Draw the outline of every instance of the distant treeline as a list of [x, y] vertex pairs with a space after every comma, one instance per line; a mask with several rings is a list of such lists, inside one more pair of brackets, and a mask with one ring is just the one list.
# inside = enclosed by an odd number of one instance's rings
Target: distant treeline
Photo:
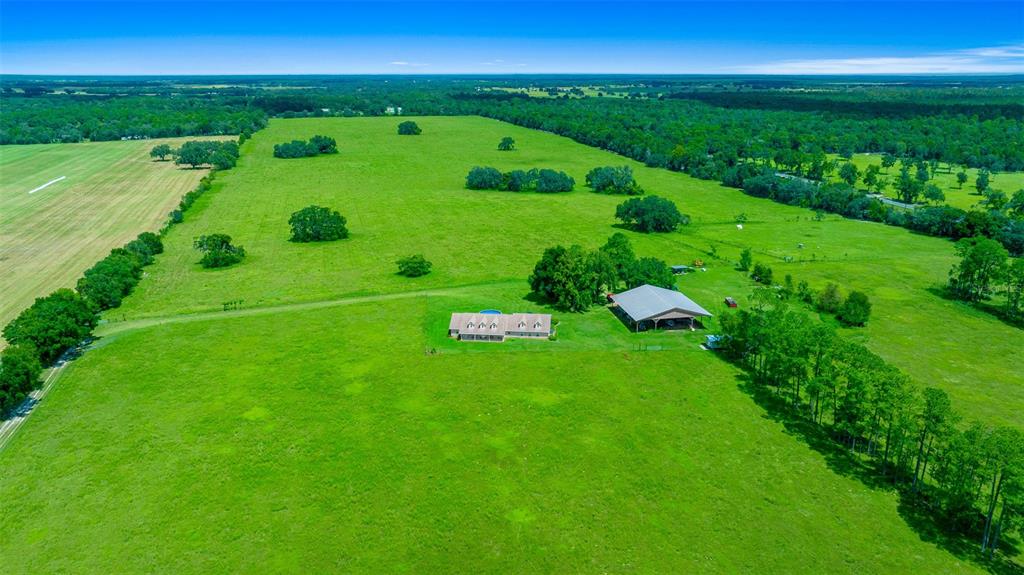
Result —
[[462, 100], [464, 113], [475, 113], [562, 135], [642, 161], [652, 166], [674, 169], [700, 169], [713, 178], [744, 158], [771, 158], [780, 152], [853, 154], [858, 153], [886, 153], [897, 156], [1006, 171], [1024, 171], [1024, 122], [1010, 118], [983, 120], [969, 116], [923, 116], [911, 118], [851, 118], [819, 113], [748, 109], [726, 109], [684, 99], [657, 100], [591, 99], [540, 99], [497, 101], [481, 95]]
[[984, 120], [1007, 118], [1018, 120], [1024, 119], [1024, 104], [1012, 102], [983, 102], [963, 101], [888, 99], [884, 100], [868, 99], [858, 94], [839, 94], [833, 93], [815, 94], [769, 91], [747, 91], [743, 92], [678, 92], [667, 94], [665, 98], [697, 100], [718, 107], [734, 109], [779, 110], [810, 112], [823, 112], [835, 115], [862, 118], [889, 117], [905, 118], [936, 115], [959, 115], [975, 117]]
[[146, 96], [116, 97], [98, 97], [63, 95], [51, 95], [35, 97], [14, 97], [5, 94], [1, 101], [3, 112], [0, 116], [0, 144], [32, 144], [61, 142], [102, 141], [189, 136], [237, 134], [259, 130], [267, 124], [267, 114], [263, 109], [247, 106], [244, 100], [221, 98], [166, 98]]
[[[350, 116], [384, 115], [390, 106], [406, 114], [433, 115], [479, 114], [560, 134], [658, 166], [679, 169], [683, 155], [708, 157], [700, 172], [718, 172], [742, 158], [771, 156], [782, 151], [839, 153], [875, 152], [1001, 171], [1024, 169], [1024, 85], [967, 78], [958, 85], [909, 79], [903, 85], [867, 86], [851, 81], [788, 78], [771, 81], [736, 77], [706, 78], [465, 78], [447, 77], [378, 79], [351, 77], [267, 78], [209, 79], [147, 79], [65, 80], [18, 80], [1, 92], [0, 143], [31, 143], [239, 133], [261, 129], [269, 117]], [[535, 98], [492, 88], [550, 88], [574, 84], [586, 85], [617, 84], [615, 91], [632, 97]]]

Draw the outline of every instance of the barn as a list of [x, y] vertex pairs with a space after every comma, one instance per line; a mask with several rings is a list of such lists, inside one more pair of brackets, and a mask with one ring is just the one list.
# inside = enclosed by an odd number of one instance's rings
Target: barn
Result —
[[637, 330], [662, 327], [693, 327], [699, 322], [699, 318], [713, 316], [707, 310], [680, 292], [646, 284], [611, 296], [615, 309]]

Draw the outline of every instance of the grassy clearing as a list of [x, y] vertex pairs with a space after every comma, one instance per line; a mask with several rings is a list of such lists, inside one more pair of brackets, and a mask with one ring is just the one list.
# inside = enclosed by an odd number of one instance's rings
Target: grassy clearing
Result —
[[[0, 458], [5, 510], [0, 517], [0, 551], [10, 572], [105, 571], [115, 560], [121, 572], [316, 571], [379, 572], [567, 572], [975, 572], [918, 536], [897, 514], [894, 496], [833, 472], [827, 460], [791, 436], [740, 391], [737, 371], [691, 343], [672, 352], [631, 352], [621, 329], [603, 309], [565, 321], [560, 341], [453, 346], [429, 357], [422, 352], [435, 338], [423, 332], [447, 309], [471, 307], [495, 294], [504, 305], [516, 290], [481, 287], [458, 294], [162, 326], [119, 334], [78, 362]], [[595, 346], [595, 336], [609, 336], [613, 341]]]
[[[495, 282], [517, 283], [525, 296], [526, 278], [544, 248], [559, 243], [596, 247], [615, 231], [613, 209], [623, 199], [589, 193], [583, 185], [585, 174], [594, 166], [630, 164], [647, 192], [672, 198], [695, 222], [679, 233], [650, 236], [628, 232], [639, 254], [658, 256], [671, 264], [691, 262], [696, 256], [708, 260], [713, 281], [698, 282], [706, 273], [681, 278], [681, 288], [714, 312], [724, 296], [743, 297], [751, 284], [731, 268], [740, 251], [748, 245], [782, 277], [787, 273], [821, 287], [828, 281], [867, 292], [876, 306], [869, 327], [848, 332], [922, 382], [946, 388], [966, 412], [995, 421], [1020, 423], [1019, 413], [1024, 409], [1024, 377], [1017, 358], [1024, 341], [1021, 332], [984, 313], [931, 292], [942, 284], [955, 259], [951, 242], [916, 235], [902, 229], [831, 216], [815, 222], [809, 211], [752, 198], [714, 183], [656, 169], [558, 137], [481, 118], [415, 118], [425, 133], [416, 137], [397, 137], [394, 118], [280, 120], [245, 145], [239, 167], [220, 176], [213, 192], [201, 199], [167, 241], [168, 249], [124, 306], [108, 314], [111, 321], [222, 309], [222, 302], [244, 300], [243, 308]], [[567, 171], [578, 181], [575, 193], [551, 195], [464, 190], [464, 176], [472, 165], [492, 165], [501, 169], [548, 167]], [[351, 239], [324, 245], [304, 245], [287, 242], [289, 214], [313, 203], [337, 209], [349, 219]], [[244, 264], [228, 270], [202, 270], [191, 238], [210, 232], [227, 232], [249, 251]], [[301, 160], [273, 159], [273, 143], [308, 137], [318, 132], [338, 139], [340, 154]], [[412, 280], [396, 275], [395, 259], [420, 252], [435, 264], [432, 274]], [[497, 142], [507, 134], [517, 139], [517, 152], [497, 152]], [[749, 219], [739, 230], [733, 218], [743, 212]], [[713, 244], [721, 260], [707, 256]], [[980, 361], [977, 341], [986, 342]]]
[[[180, 169], [171, 162], [152, 162], [147, 153], [157, 143], [180, 144], [184, 139], [0, 147], [0, 260], [3, 272], [0, 277], [0, 325], [4, 325], [35, 299], [58, 288], [72, 286], [79, 276], [112, 248], [121, 245], [143, 231], [157, 230], [183, 194], [193, 188], [206, 171]], [[27, 192], [62, 176], [66, 178], [32, 194]]]
[[[679, 278], [682, 290], [718, 315], [726, 294], [746, 305], [751, 283], [731, 267], [742, 247], [753, 246], [757, 259], [820, 287], [828, 279], [870, 293], [876, 312], [868, 328], [848, 332], [926, 383], [943, 386], [970, 415], [1018, 423], [1024, 400], [1017, 358], [1021, 332], [927, 291], [942, 282], [953, 259], [951, 243], [895, 228], [831, 217], [815, 222], [809, 213], [667, 171], [655, 170], [554, 136], [479, 118], [415, 118], [424, 135], [399, 138], [395, 118], [277, 120], [245, 145], [238, 167], [224, 174], [165, 240], [166, 250], [122, 308], [108, 312], [97, 347], [72, 364], [59, 384], [0, 455], [0, 552], [12, 572], [106, 571], [114, 561], [125, 572], [312, 571], [413, 572], [602, 572], [925, 573], [978, 572], [920, 532], [890, 492], [854, 480], [841, 453], [819, 453], [745, 395], [739, 371], [697, 347], [705, 332], [631, 333], [606, 310], [559, 314], [558, 340], [464, 345], [444, 337], [451, 310], [545, 311], [529, 298], [525, 279], [544, 248], [556, 243], [598, 246], [613, 232], [615, 198], [583, 191], [554, 195], [465, 191], [462, 180], [471, 166], [565, 169], [580, 182], [594, 166], [630, 164], [647, 192], [672, 198], [695, 222], [679, 233], [649, 236], [628, 232], [639, 255], [655, 255], [674, 264], [704, 257], [709, 269]], [[349, 220], [351, 239], [324, 245], [288, 243], [288, 215], [312, 203], [339, 209]], [[240, 266], [214, 271], [200, 269], [191, 238], [207, 232], [228, 232], [250, 253]], [[315, 134], [337, 138], [340, 154], [299, 160], [274, 160], [272, 144]], [[413, 280], [396, 275], [396, 258], [420, 252], [435, 264], [433, 273]], [[497, 152], [497, 142], [507, 134], [517, 139], [518, 152]], [[223, 302], [242, 299], [241, 310], [221, 312]], [[974, 340], [986, 342], [984, 360], [979, 358]], [[749, 217], [742, 230], [734, 222], [739, 212]]]

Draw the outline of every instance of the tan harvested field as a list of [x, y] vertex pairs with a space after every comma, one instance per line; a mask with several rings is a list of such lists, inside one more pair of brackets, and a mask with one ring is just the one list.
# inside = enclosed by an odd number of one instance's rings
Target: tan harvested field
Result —
[[[192, 138], [175, 139], [16, 146], [0, 146], [0, 310], [0, 326], [5, 325], [36, 298], [61, 287], [71, 287], [82, 273], [111, 250], [144, 231], [157, 231], [183, 194], [192, 189], [207, 171], [181, 168], [169, 161], [155, 162], [149, 158], [149, 150], [158, 143], [168, 143], [175, 147]], [[36, 191], [30, 192], [62, 176], [66, 177]]]

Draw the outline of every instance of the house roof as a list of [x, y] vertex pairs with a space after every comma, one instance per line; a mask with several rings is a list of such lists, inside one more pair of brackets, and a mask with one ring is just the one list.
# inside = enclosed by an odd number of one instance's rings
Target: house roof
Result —
[[612, 300], [635, 321], [640, 321], [663, 315], [674, 311], [683, 313], [687, 315], [710, 317], [712, 314], [680, 292], [646, 284], [633, 289], [612, 296]]
[[[457, 330], [463, 334], [503, 334], [519, 331], [542, 333], [550, 333], [551, 323], [551, 314], [538, 314], [516, 313], [511, 314], [477, 313], [452, 313], [448, 331]], [[525, 324], [520, 327], [520, 323]]]

